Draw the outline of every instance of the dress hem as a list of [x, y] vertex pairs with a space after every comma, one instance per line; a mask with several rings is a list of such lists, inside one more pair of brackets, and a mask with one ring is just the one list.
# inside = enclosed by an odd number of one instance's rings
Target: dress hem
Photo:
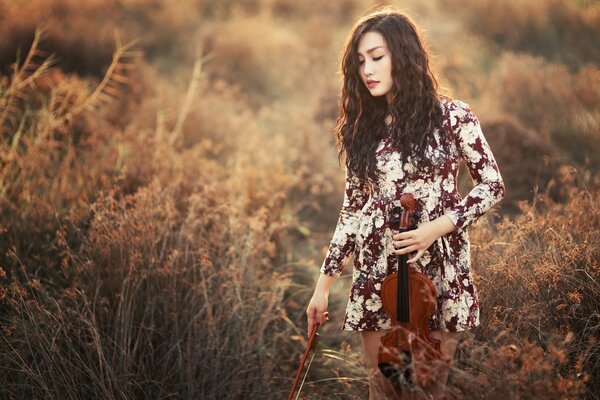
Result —
[[[458, 332], [464, 332], [473, 331], [477, 329], [480, 325], [481, 324], [476, 324], [478, 325], [471, 325], [464, 327], [464, 329], [449, 330], [439, 329], [430, 329], [430, 332], [436, 331], [451, 332], [453, 333]], [[388, 330], [387, 331], [391, 330], [391, 328], [387, 328], [367, 329], [349, 329], [343, 326], [342, 330], [348, 332], [365, 332], [384, 331]]]

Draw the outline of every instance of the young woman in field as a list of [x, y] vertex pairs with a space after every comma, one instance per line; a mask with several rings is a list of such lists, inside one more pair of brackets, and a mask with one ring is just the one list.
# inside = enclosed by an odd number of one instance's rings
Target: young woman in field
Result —
[[[346, 41], [341, 62], [343, 82], [336, 135], [340, 146], [340, 158], [345, 158], [346, 184], [344, 198], [336, 228], [321, 269], [321, 274], [307, 309], [309, 333], [315, 323], [323, 323], [330, 287], [342, 271], [347, 257], [354, 255], [352, 286], [343, 324], [343, 330], [360, 332], [369, 376], [370, 400], [395, 398], [390, 385], [378, 369], [377, 355], [381, 337], [390, 330], [391, 320], [381, 307], [381, 282], [396, 269], [396, 254], [409, 254], [408, 265], [427, 275], [438, 289], [437, 310], [429, 324], [434, 337], [440, 340], [443, 355], [452, 361], [461, 333], [479, 325], [479, 304], [470, 264], [470, 246], [467, 227], [505, 196], [505, 187], [497, 165], [476, 116], [466, 103], [443, 96], [438, 91], [437, 81], [429, 65], [429, 55], [421, 35], [410, 17], [389, 6], [370, 14], [357, 21]], [[387, 220], [391, 207], [399, 204], [400, 194], [412, 193], [417, 200], [417, 210], [421, 212], [417, 229], [401, 233], [390, 230]], [[475, 185], [466, 197], [462, 198], [457, 189], [457, 177], [460, 159], [464, 159]], [[428, 389], [430, 398], [444, 398], [448, 373], [447, 368], [435, 386]]]

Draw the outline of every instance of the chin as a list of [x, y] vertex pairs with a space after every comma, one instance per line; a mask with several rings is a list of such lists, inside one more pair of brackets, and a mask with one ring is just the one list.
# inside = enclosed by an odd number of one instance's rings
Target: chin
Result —
[[370, 92], [373, 97], [379, 97], [385, 95], [388, 91], [389, 90], [384, 90], [380, 88], [377, 88], [377, 90], [371, 91]]
[[385, 95], [387, 93], [379, 91], [374, 91], [376, 92], [371, 92], [371, 95], [374, 97], [380, 97]]

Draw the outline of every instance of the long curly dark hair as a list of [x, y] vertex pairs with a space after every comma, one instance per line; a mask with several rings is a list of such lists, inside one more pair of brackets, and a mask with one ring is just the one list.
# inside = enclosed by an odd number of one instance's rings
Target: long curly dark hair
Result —
[[[350, 171], [361, 179], [375, 181], [376, 177], [375, 167], [376, 163], [375, 154], [379, 142], [386, 134], [385, 116], [392, 114], [391, 140], [394, 147], [400, 150], [403, 164], [407, 162], [407, 157], [412, 154], [411, 161], [421, 168], [433, 167], [431, 161], [424, 155], [428, 141], [432, 139], [436, 126], [443, 134], [441, 105], [437, 81], [428, 61], [430, 57], [423, 38], [410, 17], [393, 7], [388, 6], [377, 10], [359, 19], [354, 26], [345, 43], [340, 68], [343, 84], [339, 102], [339, 110], [335, 134], [339, 147], [339, 160], [346, 156], [346, 165]], [[358, 44], [363, 34], [370, 31], [376, 31], [383, 36], [392, 56], [392, 69], [393, 85], [391, 89], [391, 101], [389, 105], [385, 95], [376, 97], [372, 96], [361, 79], [359, 73], [360, 66], [357, 52]]]

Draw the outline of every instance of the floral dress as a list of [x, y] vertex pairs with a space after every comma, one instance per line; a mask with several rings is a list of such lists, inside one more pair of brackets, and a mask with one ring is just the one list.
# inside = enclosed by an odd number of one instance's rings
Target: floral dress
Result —
[[[419, 260], [408, 266], [417, 268], [432, 280], [438, 291], [438, 308], [429, 321], [430, 329], [451, 332], [468, 330], [479, 325], [479, 301], [471, 270], [470, 245], [467, 227], [505, 196], [505, 187], [497, 164], [481, 129], [479, 121], [467, 103], [442, 97], [443, 124], [447, 137], [442, 136], [437, 128], [426, 149], [426, 156], [433, 161], [434, 168], [418, 169], [409, 161], [402, 165], [400, 152], [393, 148], [387, 137], [381, 140], [376, 150], [378, 181], [374, 184], [366, 183], [346, 170], [345, 194], [335, 231], [321, 269], [322, 273], [336, 277], [340, 275], [348, 257], [354, 255], [352, 283], [343, 325], [343, 330], [354, 331], [391, 329], [391, 317], [382, 309], [381, 286], [385, 277], [397, 269], [397, 258], [393, 253], [392, 232], [388, 225], [387, 218], [392, 208], [398, 205], [401, 193], [412, 193], [417, 201], [417, 209], [421, 215], [416, 225], [447, 215], [455, 225], [455, 230], [437, 239], [423, 254]], [[466, 197], [462, 198], [457, 189], [457, 176], [461, 157], [465, 161], [475, 185]]]

